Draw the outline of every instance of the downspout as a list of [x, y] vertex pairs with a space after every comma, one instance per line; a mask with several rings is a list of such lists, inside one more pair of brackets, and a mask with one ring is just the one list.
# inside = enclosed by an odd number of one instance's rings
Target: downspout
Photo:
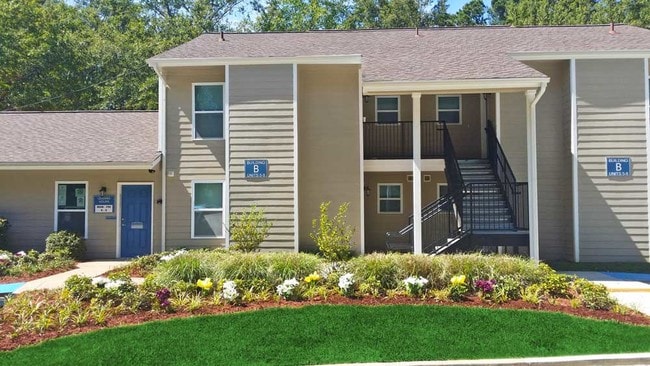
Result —
[[529, 122], [527, 127], [528, 131], [529, 140], [527, 145], [528, 149], [528, 167], [529, 189], [529, 227], [530, 249], [530, 257], [536, 261], [539, 261], [539, 229], [538, 208], [537, 167], [536, 110], [536, 105], [544, 94], [547, 87], [548, 81], [541, 83], [538, 91], [527, 92], [526, 95], [528, 104], [527, 109]]
[[153, 67], [159, 78], [158, 89], [159, 94], [158, 107], [158, 148], [162, 155], [161, 168], [161, 194], [162, 198], [161, 209], [161, 251], [166, 251], [166, 195], [167, 166], [166, 141], [166, 91], [167, 85], [162, 72], [157, 65]]

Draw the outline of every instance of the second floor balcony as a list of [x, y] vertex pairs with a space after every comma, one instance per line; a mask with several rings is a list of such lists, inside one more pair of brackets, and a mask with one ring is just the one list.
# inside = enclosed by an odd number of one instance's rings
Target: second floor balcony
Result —
[[[398, 122], [364, 122], [363, 127], [364, 149], [364, 159], [411, 159], [413, 156], [413, 125], [412, 121], [400, 121]], [[436, 121], [421, 121], [421, 157], [424, 159], [432, 159], [443, 158], [444, 154], [443, 135], [443, 123]]]

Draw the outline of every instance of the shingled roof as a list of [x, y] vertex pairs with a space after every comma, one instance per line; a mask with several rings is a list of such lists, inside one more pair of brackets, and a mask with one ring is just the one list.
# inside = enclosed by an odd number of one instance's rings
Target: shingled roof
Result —
[[0, 166], [32, 166], [62, 164], [69, 165], [108, 165], [115, 166], [146, 165], [155, 163], [159, 156], [157, 142], [158, 130], [157, 111], [75, 111], [73, 112], [0, 112], [0, 135], [2, 139], [0, 146]]
[[613, 34], [608, 26], [505, 27], [485, 27], [420, 29], [417, 36], [415, 29], [364, 30], [354, 31], [317, 31], [289, 33], [226, 33], [222, 42], [220, 34], [204, 34], [188, 42], [148, 59], [151, 64], [161, 61], [196, 59], [217, 59], [259, 57], [283, 57], [361, 55], [364, 81], [400, 81], [520, 78], [537, 78], [545, 75], [514, 59], [513, 54], [524, 52], [578, 52], [650, 50], [650, 30], [631, 26], [617, 25]]

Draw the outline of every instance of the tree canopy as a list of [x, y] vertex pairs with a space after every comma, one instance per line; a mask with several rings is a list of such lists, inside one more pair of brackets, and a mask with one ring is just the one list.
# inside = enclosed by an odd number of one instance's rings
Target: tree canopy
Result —
[[156, 74], [145, 64], [147, 58], [191, 39], [204, 32], [227, 31], [301, 31], [317, 29], [344, 29], [500, 25], [562, 25], [624, 23], [645, 27], [650, 27], [650, 0], [493, 0], [488, 4], [480, 0], [469, 0], [456, 13], [450, 14], [448, 0], [75, 0], [0, 0], [0, 110], [151, 109], [157, 108], [157, 89]]

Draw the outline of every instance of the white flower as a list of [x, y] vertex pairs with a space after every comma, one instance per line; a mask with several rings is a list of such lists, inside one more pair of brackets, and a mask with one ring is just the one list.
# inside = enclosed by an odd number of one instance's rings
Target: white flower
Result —
[[232, 301], [236, 299], [238, 295], [238, 293], [236, 287], [236, 283], [233, 281], [227, 281], [223, 284], [223, 288], [221, 293], [221, 297], [226, 300], [228, 301]]
[[342, 290], [347, 291], [352, 287], [354, 283], [353, 274], [349, 273], [347, 273], [342, 276], [339, 279], [338, 285]]
[[126, 282], [122, 280], [113, 280], [108, 282], [103, 286], [107, 289], [117, 289], [121, 286], [125, 284]]
[[296, 287], [300, 284], [299, 283], [296, 278], [291, 278], [293, 279], [286, 280], [281, 284], [276, 287], [276, 292], [277, 290], [278, 295], [285, 297], [285, 298], [291, 296], [295, 287]]
[[170, 260], [176, 257], [185, 254], [187, 251], [185, 249], [181, 249], [181, 250], [176, 251], [161, 257], [160, 260], [165, 262]]
[[427, 285], [429, 281], [426, 278], [422, 277], [416, 277], [412, 276], [410, 277], [409, 277], [403, 281], [408, 287], [413, 287], [422, 288]]
[[0, 261], [9, 261], [10, 259], [10, 257], [6, 254], [0, 254]]
[[22, 257], [23, 257], [27, 255], [25, 251], [20, 251], [14, 254], [17, 256]]
[[106, 285], [109, 281], [109, 279], [105, 277], [96, 277], [92, 279], [92, 284], [96, 286], [101, 286]]

